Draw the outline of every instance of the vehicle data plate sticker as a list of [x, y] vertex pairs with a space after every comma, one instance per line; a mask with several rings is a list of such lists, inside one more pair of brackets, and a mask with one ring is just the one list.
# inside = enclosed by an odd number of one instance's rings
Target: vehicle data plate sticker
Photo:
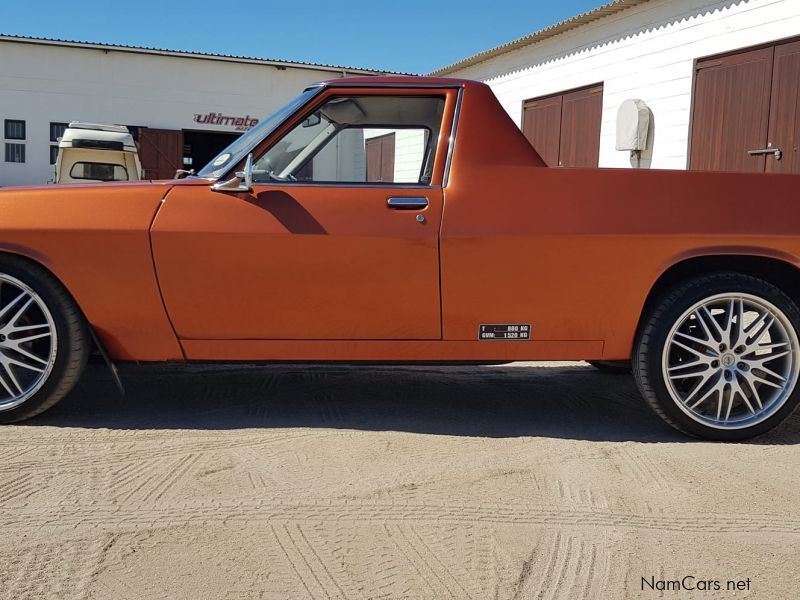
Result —
[[526, 340], [530, 340], [531, 328], [531, 324], [481, 324], [479, 327], [479, 340], [516, 340], [521, 341]]

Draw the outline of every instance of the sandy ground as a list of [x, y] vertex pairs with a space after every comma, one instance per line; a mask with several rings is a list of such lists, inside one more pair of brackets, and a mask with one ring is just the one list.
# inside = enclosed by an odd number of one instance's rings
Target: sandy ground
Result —
[[[706, 444], [675, 435], [643, 406], [630, 377], [602, 374], [585, 365], [520, 364], [506, 367], [171, 367], [124, 369], [129, 397], [119, 400], [103, 367], [93, 365], [75, 392], [53, 410], [28, 424], [0, 428], [0, 596], [4, 598], [214, 599], [235, 600], [315, 598], [549, 598], [797, 598], [800, 577], [799, 417], [755, 444]], [[684, 593], [642, 590], [642, 579], [671, 580], [689, 576], [720, 581], [724, 591]], [[749, 580], [750, 591], [726, 592], [727, 580]]]

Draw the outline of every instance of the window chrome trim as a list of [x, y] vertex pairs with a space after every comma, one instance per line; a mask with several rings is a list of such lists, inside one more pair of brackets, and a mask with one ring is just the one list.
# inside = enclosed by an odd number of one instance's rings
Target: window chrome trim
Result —
[[[363, 82], [355, 83], [335, 80], [333, 81], [317, 82], [304, 87], [303, 92], [317, 89], [316, 93], [306, 102], [257, 142], [248, 151], [250, 152], [285, 123], [291, 120], [299, 113], [303, 111], [327, 88], [381, 88], [404, 89], [458, 89], [456, 104], [446, 160], [442, 186], [433, 186], [426, 184], [402, 184], [398, 186], [404, 189], [410, 187], [429, 189], [441, 189], [447, 186], [452, 157], [455, 146], [455, 138], [464, 90], [464, 85], [460, 81], [447, 84], [437, 83], [378, 83]], [[348, 184], [344, 185], [320, 182], [320, 184], [305, 182], [301, 185], [307, 185], [317, 187], [321, 186], [350, 187], [354, 185], [360, 187], [384, 187], [391, 184], [386, 184], [379, 186], [366, 186], [362, 184]], [[236, 164], [241, 161], [241, 156], [225, 171], [218, 178], [211, 178], [211, 182], [224, 180], [235, 168]], [[273, 182], [260, 183], [257, 185], [274, 185]], [[296, 186], [300, 182], [291, 182]]]
[[234, 156], [229, 166], [215, 178], [209, 178], [213, 181], [223, 181], [234, 172], [237, 165], [250, 153], [266, 139], [286, 123], [292, 119], [299, 113], [305, 110], [324, 90], [326, 86], [317, 84], [305, 87], [302, 93], [316, 88], [316, 92], [308, 98], [307, 102], [300, 106], [274, 127], [253, 143], [249, 147], [241, 149], [238, 154]]
[[442, 187], [444, 188], [448, 186], [451, 165], [455, 147], [457, 128], [460, 116], [461, 107], [464, 89], [461, 87], [458, 92], [453, 118], [453, 122], [450, 135], [448, 150], [442, 182]]
[[428, 190], [442, 190], [441, 186], [435, 186], [423, 184], [405, 183], [345, 182], [298, 182], [253, 182], [253, 187], [265, 187], [288, 188], [313, 187], [329, 187], [360, 189], [405, 189]]

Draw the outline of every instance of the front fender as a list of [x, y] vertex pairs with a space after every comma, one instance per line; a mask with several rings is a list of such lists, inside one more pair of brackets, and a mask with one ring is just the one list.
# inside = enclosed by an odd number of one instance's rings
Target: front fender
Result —
[[114, 359], [150, 361], [183, 359], [183, 355], [164, 308], [153, 264], [149, 233], [150, 225], [169, 187], [161, 184], [138, 183], [121, 185], [55, 186], [0, 191], [0, 250], [29, 258], [51, 271], [70, 292]]

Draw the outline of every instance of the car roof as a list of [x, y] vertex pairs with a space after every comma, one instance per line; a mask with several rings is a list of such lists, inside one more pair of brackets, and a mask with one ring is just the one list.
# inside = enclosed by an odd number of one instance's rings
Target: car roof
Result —
[[360, 76], [356, 77], [346, 77], [334, 79], [323, 82], [326, 86], [358, 86], [362, 85], [377, 86], [383, 85], [390, 86], [405, 86], [409, 87], [420, 86], [462, 87], [481, 86], [486, 86], [483, 83], [471, 80], [455, 78], [416, 76]]

